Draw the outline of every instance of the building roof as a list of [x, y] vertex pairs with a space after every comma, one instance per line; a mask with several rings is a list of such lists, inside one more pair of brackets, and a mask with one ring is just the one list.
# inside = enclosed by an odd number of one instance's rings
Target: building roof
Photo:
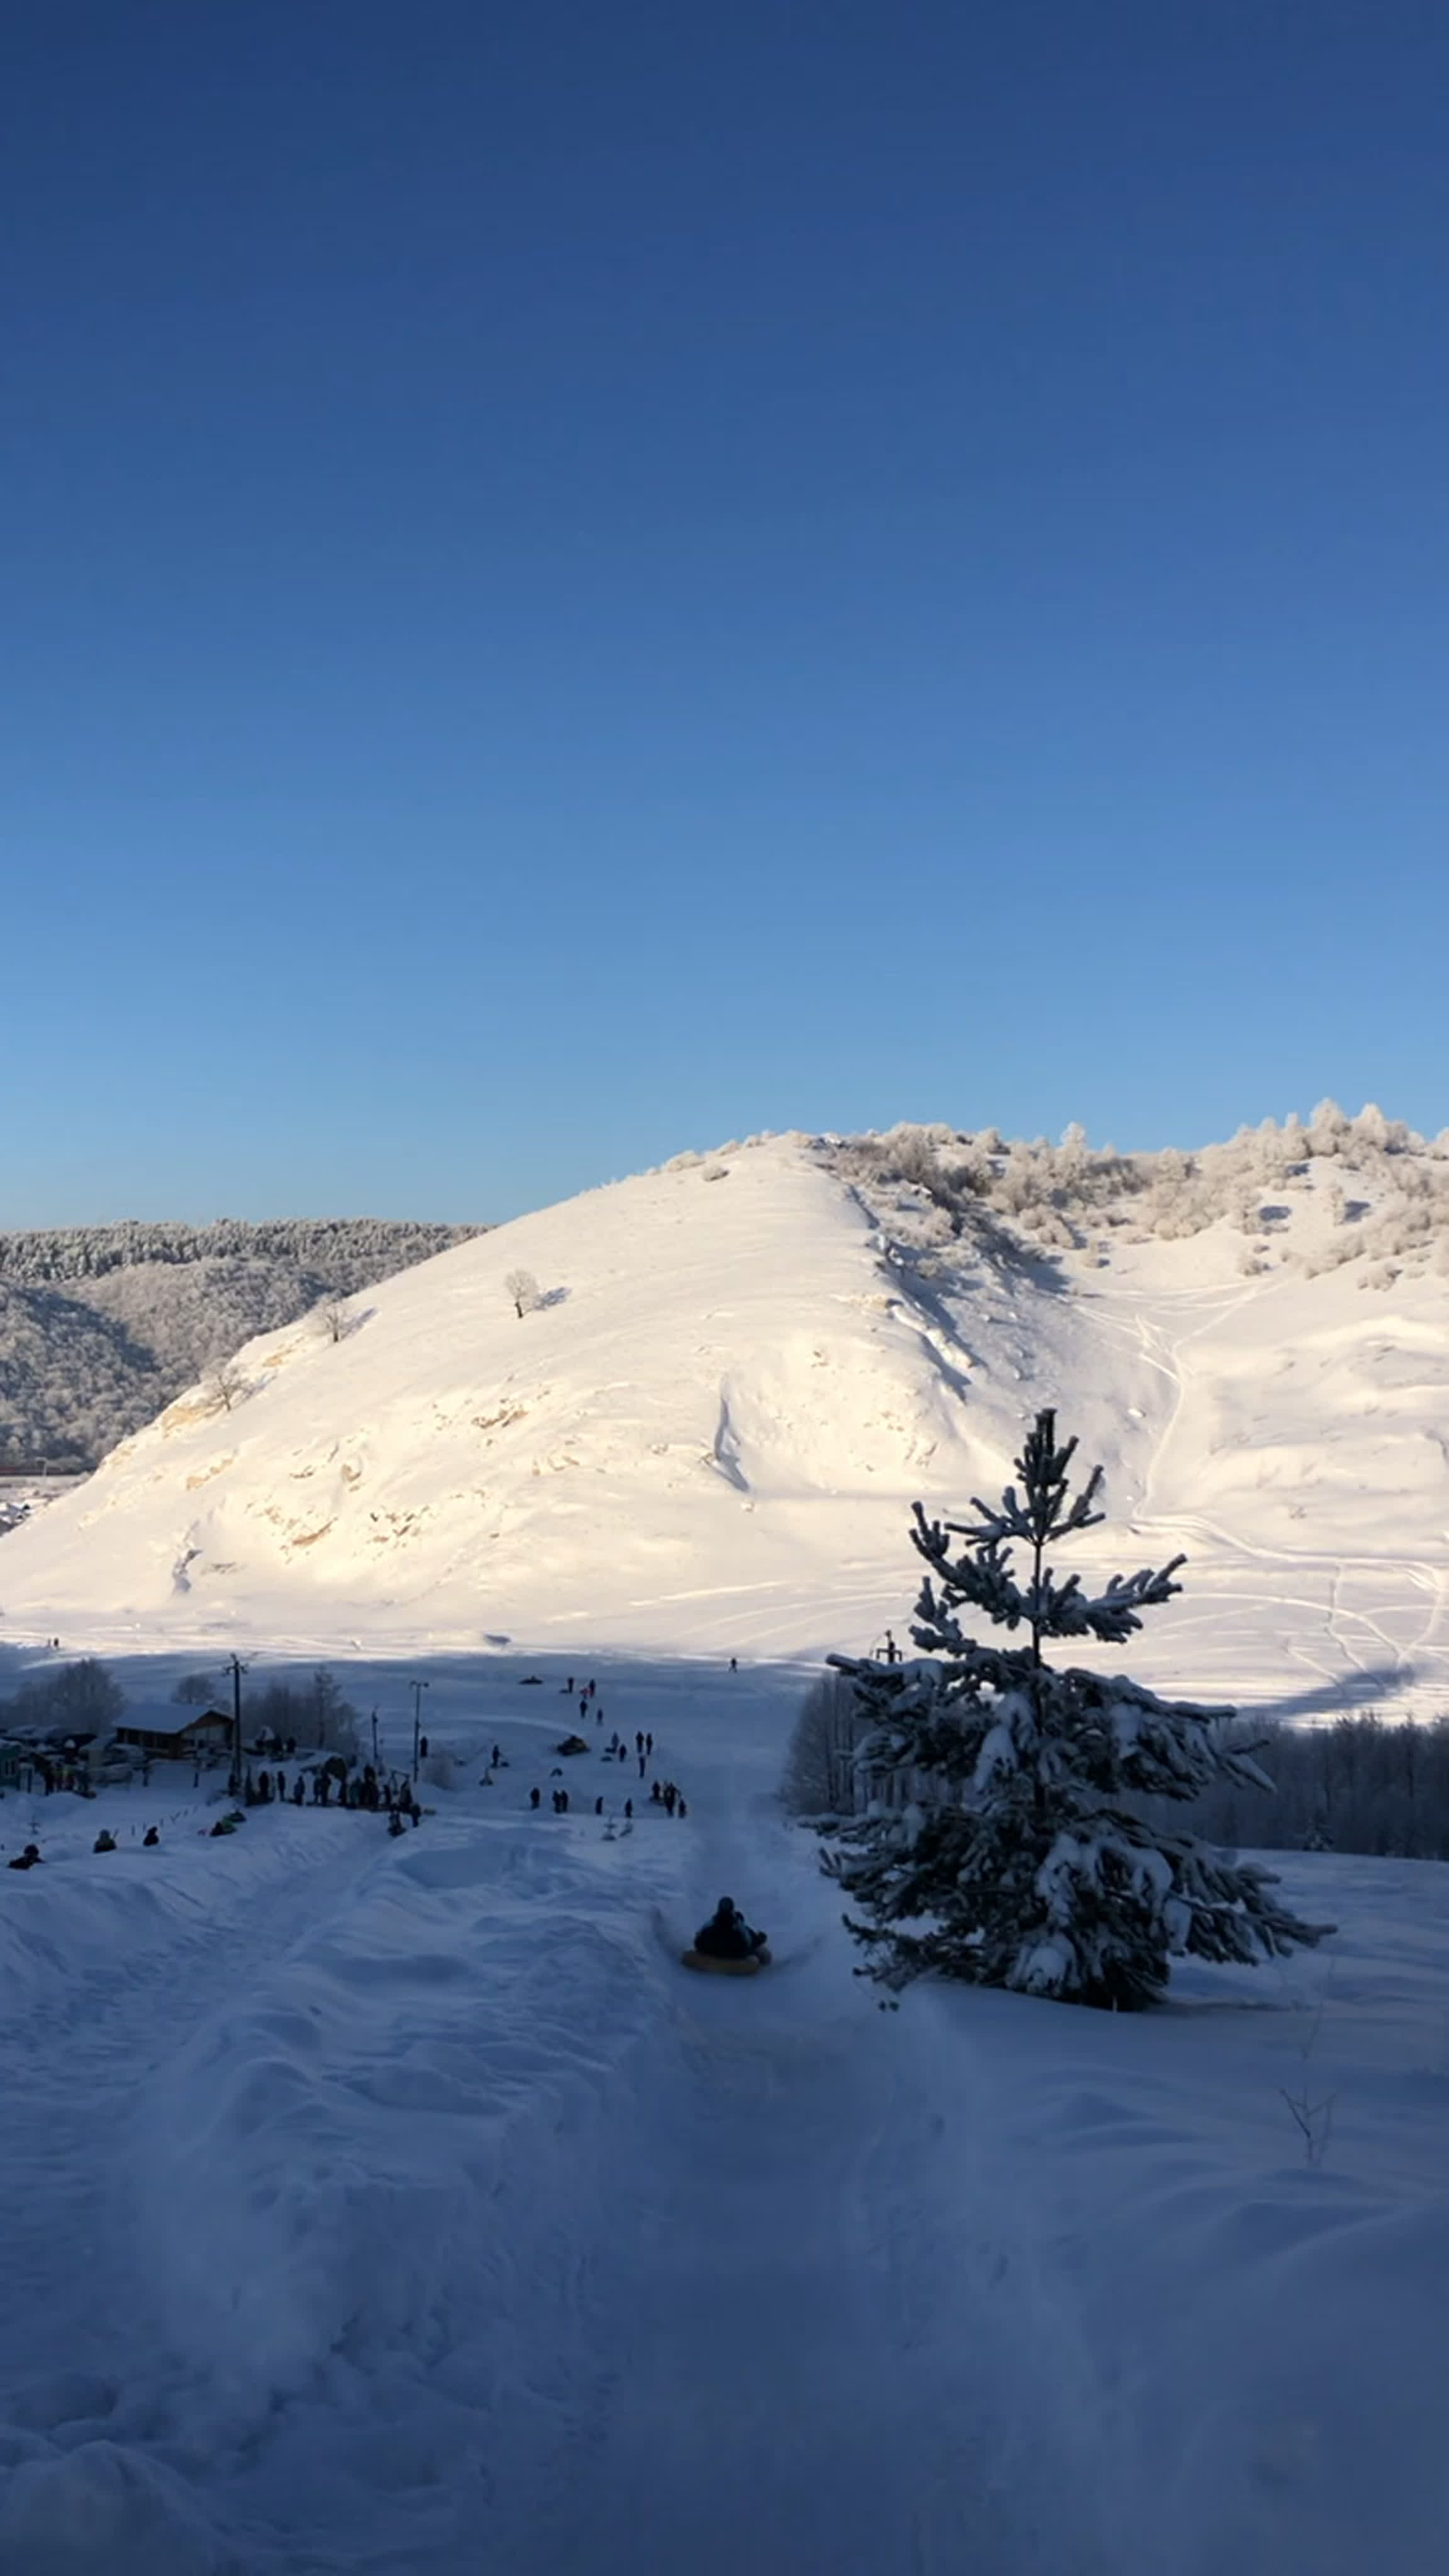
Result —
[[230, 1726], [231, 1720], [224, 1712], [211, 1708], [182, 1707], [174, 1703], [151, 1704], [130, 1702], [117, 1718], [115, 1730], [118, 1734], [137, 1731], [164, 1736], [178, 1736], [197, 1724], [209, 1722]]

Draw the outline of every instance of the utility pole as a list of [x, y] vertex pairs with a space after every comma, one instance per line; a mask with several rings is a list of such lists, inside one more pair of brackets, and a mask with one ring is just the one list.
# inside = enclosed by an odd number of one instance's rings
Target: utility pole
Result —
[[243, 1779], [242, 1740], [241, 1676], [247, 1668], [234, 1653], [227, 1661], [232, 1678], [233, 1706], [231, 1771], [229, 1782], [229, 1794], [234, 1798], [241, 1794]]
[[410, 1686], [413, 1690], [415, 1703], [413, 1737], [412, 1780], [415, 1786], [419, 1775], [420, 1710], [422, 1692], [430, 1686], [427, 1681], [415, 1679]]

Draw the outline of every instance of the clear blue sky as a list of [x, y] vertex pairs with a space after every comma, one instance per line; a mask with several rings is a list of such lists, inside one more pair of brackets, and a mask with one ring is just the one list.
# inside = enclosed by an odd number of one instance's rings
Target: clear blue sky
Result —
[[0, 21], [0, 787], [4, 976], [0, 1223], [339, 1209], [494, 1218], [731, 1133], [933, 1119], [1142, 1145], [1197, 1142], [1332, 1093], [1434, 1130], [1449, 1120], [1444, 998], [1449, 907], [1449, 17], [1440, 0], [794, 0], [11, 0]]

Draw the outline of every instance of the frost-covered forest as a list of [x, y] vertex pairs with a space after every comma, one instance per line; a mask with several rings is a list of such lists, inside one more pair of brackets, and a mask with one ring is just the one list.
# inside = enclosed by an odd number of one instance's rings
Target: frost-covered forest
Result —
[[462, 1240], [479, 1229], [372, 1219], [292, 1220], [248, 1224], [226, 1219], [201, 1228], [172, 1223], [133, 1223], [0, 1234], [0, 1462], [11, 1467], [85, 1468], [150, 1418], [209, 1366], [257, 1333], [279, 1328], [327, 1300], [344, 1297]]
[[[1247, 1714], [1231, 1718], [1219, 1729], [1222, 1748], [1249, 1754], [1270, 1785], [1249, 1787], [1225, 1773], [1183, 1808], [1150, 1799], [1133, 1802], [1142, 1814], [1160, 1826], [1182, 1826], [1213, 1845], [1264, 1850], [1335, 1850], [1358, 1854], [1449, 1860], [1449, 1717], [1427, 1723], [1391, 1722], [1371, 1711], [1305, 1727]], [[847, 1678], [836, 1672], [812, 1682], [803, 1700], [789, 1746], [782, 1783], [785, 1805], [796, 1816], [822, 1822], [862, 1814], [868, 1797], [884, 1807], [927, 1794], [925, 1781], [867, 1781], [856, 1760], [871, 1723]]]
[[[1238, 1266], [1249, 1276], [1281, 1267], [1311, 1275], [1362, 1260], [1362, 1285], [1375, 1288], [1434, 1266], [1449, 1271], [1449, 1129], [1430, 1141], [1370, 1104], [1353, 1117], [1326, 1100], [1305, 1121], [1293, 1112], [1280, 1124], [1271, 1117], [1220, 1145], [1132, 1154], [1090, 1146], [1080, 1128], [1069, 1126], [1061, 1142], [1004, 1140], [994, 1129], [963, 1133], [941, 1125], [902, 1125], [887, 1133], [820, 1139], [819, 1150], [915, 1253], [945, 1252], [964, 1231], [996, 1237], [999, 1247], [1077, 1253], [1106, 1266], [1117, 1246], [1156, 1239], [1181, 1239], [1223, 1223], [1243, 1237]], [[1307, 1212], [1315, 1221], [1305, 1230], [1293, 1221]]]

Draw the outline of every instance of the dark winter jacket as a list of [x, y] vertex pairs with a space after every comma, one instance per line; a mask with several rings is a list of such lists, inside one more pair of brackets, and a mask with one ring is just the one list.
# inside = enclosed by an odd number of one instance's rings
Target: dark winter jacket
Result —
[[743, 1959], [751, 1957], [762, 1944], [763, 1935], [753, 1932], [737, 1910], [732, 1917], [713, 1916], [697, 1933], [694, 1946], [701, 1955], [725, 1959]]

